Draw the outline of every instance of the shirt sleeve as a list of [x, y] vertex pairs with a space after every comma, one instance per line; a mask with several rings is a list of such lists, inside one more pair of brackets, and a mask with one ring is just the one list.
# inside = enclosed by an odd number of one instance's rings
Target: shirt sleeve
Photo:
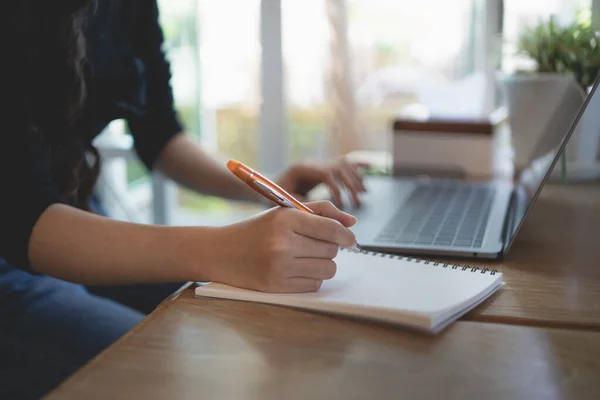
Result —
[[135, 141], [135, 147], [140, 158], [148, 168], [152, 169], [166, 143], [174, 136], [184, 130], [175, 110], [172, 88], [170, 84], [171, 70], [163, 49], [164, 37], [159, 20], [159, 10], [156, 0], [139, 2], [133, 36], [133, 50], [137, 57], [143, 62], [146, 80], [146, 97], [147, 113], [143, 116], [133, 116], [128, 119], [129, 126]]
[[42, 139], [26, 133], [6, 121], [0, 135], [0, 256], [12, 265], [26, 270], [31, 271], [28, 255], [29, 242], [34, 227], [42, 213], [51, 205], [59, 202], [59, 197], [51, 175], [49, 156], [44, 150]]

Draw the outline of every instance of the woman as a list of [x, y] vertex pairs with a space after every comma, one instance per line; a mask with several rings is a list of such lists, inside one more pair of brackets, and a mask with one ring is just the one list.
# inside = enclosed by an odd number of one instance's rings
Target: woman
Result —
[[[172, 283], [188, 281], [216, 281], [257, 290], [279, 292], [315, 291], [336, 273], [333, 260], [339, 247], [352, 247], [356, 240], [349, 228], [356, 220], [328, 203], [314, 203], [310, 205], [321, 217], [292, 210], [273, 209], [237, 224], [218, 228], [145, 226], [113, 221], [90, 212], [90, 197], [101, 164], [90, 142], [112, 119], [126, 118], [134, 137], [136, 151], [149, 169], [159, 169], [187, 188], [232, 199], [258, 201], [258, 196], [185, 136], [174, 112], [168, 64], [161, 49], [163, 42], [155, 0], [19, 0], [0, 3], [1, 39], [5, 56], [0, 68], [2, 102], [0, 144], [0, 312], [0, 398], [39, 397], [139, 322], [157, 303], [176, 287]], [[356, 166], [340, 162], [322, 166], [296, 164], [282, 174], [278, 182], [287, 190], [302, 195], [319, 183], [325, 182], [339, 201], [340, 181], [356, 198], [364, 188]]]

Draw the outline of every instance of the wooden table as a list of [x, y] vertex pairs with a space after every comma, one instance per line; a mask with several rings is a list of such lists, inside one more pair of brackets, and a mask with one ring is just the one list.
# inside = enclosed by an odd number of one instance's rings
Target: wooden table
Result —
[[512, 248], [504, 260], [493, 266], [503, 273], [506, 285], [499, 293], [468, 315], [467, 319], [479, 321], [554, 327], [562, 327], [600, 330], [600, 185], [584, 186], [549, 186], [545, 188], [541, 198], [526, 221]]
[[204, 399], [418, 398], [471, 399], [600, 398], [600, 262], [600, 186], [547, 187], [507, 258], [494, 266], [502, 271], [507, 285], [496, 295], [438, 336], [431, 337], [392, 327], [315, 314], [273, 306], [194, 298], [192, 289], [188, 288], [168, 299], [143, 323], [69, 379], [51, 395], [51, 399], [89, 398]]
[[131, 333], [76, 374], [69, 382], [58, 389], [50, 399], [318, 399], [409, 399], [413, 398], [476, 399], [499, 399], [600, 398], [600, 333], [467, 322], [460, 322], [438, 336], [430, 337], [398, 329], [270, 306], [229, 301], [198, 299], [188, 290], [178, 299], [167, 302]]

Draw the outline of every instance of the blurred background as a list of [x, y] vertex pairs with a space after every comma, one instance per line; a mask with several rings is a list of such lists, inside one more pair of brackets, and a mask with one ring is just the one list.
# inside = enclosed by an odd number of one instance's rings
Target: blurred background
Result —
[[[498, 96], [493, 77], [497, 70], [514, 68], [520, 60], [511, 47], [521, 27], [551, 15], [566, 21], [591, 16], [593, 0], [419, 0], [160, 0], [161, 19], [167, 43], [165, 49], [172, 64], [172, 83], [180, 116], [188, 132], [208, 150], [239, 160], [268, 173], [276, 172], [292, 161], [307, 158], [322, 159], [356, 150], [389, 148], [391, 139], [390, 120], [407, 106], [415, 103], [426, 104], [438, 114], [457, 116], [485, 115], [497, 106]], [[175, 187], [158, 175], [150, 176], [132, 152], [126, 125], [118, 120], [98, 139], [105, 165], [98, 191], [109, 213], [120, 219], [171, 224], [224, 224], [244, 207], [226, 201], [196, 194]], [[447, 101], [459, 92], [461, 101]]]

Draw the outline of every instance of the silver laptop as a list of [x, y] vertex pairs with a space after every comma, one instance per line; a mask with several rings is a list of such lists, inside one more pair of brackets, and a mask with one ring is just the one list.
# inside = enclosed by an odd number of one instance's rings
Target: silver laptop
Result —
[[560, 108], [549, 123], [543, 140], [536, 145], [534, 161], [521, 175], [517, 184], [500, 181], [492, 181], [479, 183], [448, 179], [433, 179], [370, 177], [367, 181], [369, 192], [364, 197], [362, 207], [350, 211], [359, 219], [354, 229], [359, 244], [366, 250], [397, 253], [496, 259], [501, 257], [508, 251], [525, 219], [536, 200], [542, 188], [560, 157], [570, 137], [586, 113], [598, 113], [600, 109], [600, 93], [597, 80], [582, 107], [567, 105], [573, 103], [564, 98], [565, 106]]

